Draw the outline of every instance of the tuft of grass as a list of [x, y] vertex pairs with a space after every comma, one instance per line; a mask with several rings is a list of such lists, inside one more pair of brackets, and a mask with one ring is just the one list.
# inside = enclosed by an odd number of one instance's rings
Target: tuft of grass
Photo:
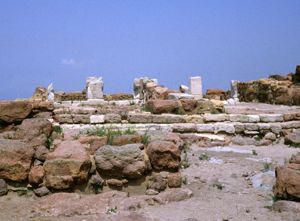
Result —
[[87, 133], [88, 135], [95, 136], [105, 136], [106, 134], [106, 129], [102, 127], [103, 128], [97, 127], [93, 130], [88, 130]]
[[258, 155], [256, 151], [257, 150], [252, 150], [252, 155], [256, 155], [254, 156]]
[[117, 206], [107, 209], [106, 214], [110, 214], [118, 212], [117, 211]]
[[54, 126], [53, 129], [53, 131], [57, 133], [58, 134], [62, 134], [63, 131], [61, 127], [59, 126]]
[[144, 145], [148, 145], [150, 141], [151, 138], [149, 134], [148, 136], [148, 131], [147, 131], [142, 135], [141, 140], [141, 141]]
[[49, 149], [53, 144], [53, 138], [52, 137], [48, 137], [45, 143], [45, 146]]
[[189, 167], [190, 165], [187, 153], [187, 151], [185, 148], [183, 151], [183, 158], [181, 162], [180, 163], [180, 168], [184, 169]]
[[266, 172], [272, 169], [272, 163], [266, 162], [263, 164], [264, 169], [262, 170]]
[[188, 181], [186, 176], [185, 175], [182, 179], [182, 184], [187, 185]]
[[129, 128], [127, 129], [121, 133], [127, 135], [132, 135], [137, 133], [136, 130], [132, 129], [133, 128]]
[[206, 153], [202, 153], [199, 157], [199, 160], [204, 161], [202, 160], [209, 161], [210, 160], [210, 156]]

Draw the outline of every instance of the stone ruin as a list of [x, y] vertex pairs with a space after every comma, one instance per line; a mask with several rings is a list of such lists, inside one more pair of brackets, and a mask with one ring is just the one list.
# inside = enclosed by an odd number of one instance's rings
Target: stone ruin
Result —
[[[160, 85], [157, 80], [145, 77], [135, 79], [133, 84], [134, 94], [121, 93], [108, 95], [103, 92], [104, 85], [102, 77], [91, 77], [87, 79], [85, 89], [81, 92], [56, 92], [51, 84], [47, 88], [38, 87], [31, 98], [27, 100], [9, 101], [0, 101], [0, 194], [6, 194], [8, 190], [5, 181], [12, 185], [22, 183], [25, 189], [32, 190], [38, 197], [59, 191], [79, 191], [87, 193], [98, 193], [113, 189], [126, 191], [133, 184], [140, 183], [139, 188], [147, 195], [155, 195], [168, 189], [183, 187], [185, 178], [180, 171], [189, 165], [185, 158], [186, 148], [195, 144], [201, 147], [216, 147], [232, 145], [245, 146], [269, 146], [282, 141], [288, 145], [295, 146], [300, 145], [300, 107], [285, 107], [253, 105], [244, 106], [238, 101], [264, 101], [269, 103], [270, 99], [275, 99], [276, 104], [291, 98], [287, 104], [299, 104], [295, 94], [298, 89], [298, 71], [296, 74], [281, 78], [273, 76], [267, 80], [244, 83], [237, 81], [231, 81], [231, 92], [211, 88], [203, 97], [201, 77], [190, 77], [190, 87], [182, 85], [176, 91]], [[300, 163], [298, 155], [293, 157], [288, 165], [276, 169], [277, 181], [274, 192], [281, 199], [299, 200], [300, 183], [297, 170]], [[293, 176], [296, 180], [289, 180], [289, 176]], [[271, 90], [269, 97], [265, 95]]]

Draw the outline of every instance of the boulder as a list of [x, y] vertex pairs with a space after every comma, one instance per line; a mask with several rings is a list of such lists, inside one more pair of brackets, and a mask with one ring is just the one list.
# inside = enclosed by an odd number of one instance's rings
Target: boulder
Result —
[[178, 170], [181, 158], [180, 157], [181, 152], [179, 146], [178, 146], [172, 142], [168, 141], [165, 141], [158, 140], [154, 141], [151, 141], [147, 147], [146, 152], [149, 157], [151, 164], [155, 170]]
[[177, 172], [178, 173], [169, 173], [168, 176], [168, 186], [171, 188], [177, 188], [181, 187], [182, 183], [182, 178], [181, 173]]
[[167, 174], [159, 173], [155, 173], [150, 177], [147, 188], [150, 189], [160, 192], [165, 190], [167, 187], [168, 183]]
[[32, 110], [32, 106], [30, 102], [28, 101], [1, 101], [0, 104], [0, 121], [3, 121], [7, 123], [20, 122], [26, 118], [30, 114]]
[[48, 152], [49, 154], [49, 150], [46, 146], [42, 145], [43, 146], [38, 146], [36, 149], [34, 156], [34, 157], [40, 161], [44, 162], [46, 159]]
[[0, 179], [0, 196], [6, 195], [8, 191], [7, 185], [5, 181], [6, 180]]
[[80, 183], [87, 181], [88, 176], [91, 166], [90, 156], [89, 155], [82, 144], [78, 141], [62, 141], [53, 152], [49, 153], [44, 164], [45, 178], [45, 183], [48, 188], [59, 189], [65, 189], [70, 188], [73, 184]]
[[178, 112], [179, 108], [179, 104], [178, 101], [174, 100], [151, 100], [147, 102], [146, 106], [150, 111], [150, 112], [155, 114], [170, 113], [174, 113]]
[[47, 140], [51, 133], [53, 129], [52, 127], [52, 123], [48, 120], [43, 118], [29, 118], [31, 119], [27, 119], [23, 120], [22, 124], [18, 126], [18, 128], [16, 132], [16, 138], [24, 141], [35, 147], [45, 145], [47, 141]]
[[40, 187], [36, 189], [33, 190], [36, 195], [40, 197], [48, 195], [50, 192], [48, 188], [44, 186]]
[[296, 132], [287, 133], [289, 134], [285, 135], [284, 142], [286, 145], [296, 146], [294, 147], [300, 147], [300, 131], [294, 131]]
[[300, 164], [295, 164], [291, 163], [293, 164], [288, 164], [284, 166], [277, 167], [275, 170], [276, 178], [276, 183], [273, 189], [275, 196], [281, 199], [298, 200], [299, 202], [300, 198]]
[[33, 158], [34, 153], [34, 149], [28, 144], [18, 140], [0, 139], [0, 178], [2, 178], [14, 181], [22, 181], [27, 179], [30, 169]]
[[30, 184], [35, 185], [37, 185], [43, 182], [44, 172], [43, 166], [39, 165], [37, 166], [33, 166], [30, 171], [28, 179]]
[[190, 112], [194, 110], [197, 106], [197, 100], [191, 99], [181, 99], [180, 101], [182, 106], [185, 111]]
[[88, 154], [94, 155], [95, 152], [101, 147], [107, 144], [108, 140], [107, 136], [100, 136], [102, 137], [96, 136], [81, 136], [78, 141], [85, 146], [86, 150], [90, 153]]
[[137, 179], [142, 177], [150, 168], [150, 164], [147, 158], [144, 153], [141, 149], [142, 144], [128, 144], [121, 146], [115, 146], [107, 145], [102, 147], [96, 151], [95, 156], [95, 160], [97, 169], [100, 174], [107, 177], [121, 179], [125, 178], [132, 179]]
[[229, 98], [228, 93], [225, 91], [221, 89], [208, 89], [206, 93], [205, 98], [209, 99], [222, 100], [227, 100], [225, 99]]
[[48, 92], [46, 88], [42, 87], [37, 87], [35, 90], [35, 91], [31, 99], [35, 100], [46, 101], [48, 97]]

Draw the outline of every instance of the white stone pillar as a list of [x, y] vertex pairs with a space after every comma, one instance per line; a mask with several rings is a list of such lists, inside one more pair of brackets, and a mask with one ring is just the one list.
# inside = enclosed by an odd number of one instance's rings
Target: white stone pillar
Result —
[[198, 98], [203, 98], [202, 87], [202, 78], [200, 76], [196, 76], [194, 77], [190, 77], [190, 93], [196, 97], [194, 98], [200, 99]]
[[239, 81], [235, 80], [231, 80], [231, 98], [237, 99], [238, 97], [238, 85]]
[[88, 77], [86, 81], [86, 86], [87, 92], [86, 90], [87, 95], [87, 99], [103, 99], [103, 82], [102, 77]]

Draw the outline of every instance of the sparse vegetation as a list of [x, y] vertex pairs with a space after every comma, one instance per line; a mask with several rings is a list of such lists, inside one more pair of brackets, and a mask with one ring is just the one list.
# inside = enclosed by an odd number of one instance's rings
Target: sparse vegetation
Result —
[[53, 139], [51, 136], [47, 138], [45, 145], [48, 149], [49, 148], [53, 145]]
[[148, 145], [150, 141], [151, 138], [149, 134], [148, 136], [148, 131], [147, 131], [142, 135], [141, 140], [141, 141], [144, 145]]
[[252, 155], [256, 156], [257, 155], [258, 155], [256, 151], [257, 150], [252, 150]]
[[206, 153], [202, 153], [199, 157], [199, 160], [204, 161], [202, 160], [209, 161], [210, 160], [210, 156]]
[[117, 206], [116, 206], [112, 208], [110, 208], [108, 209], [106, 213], [106, 214], [110, 214], [118, 212], [117, 211]]
[[63, 131], [61, 127], [56, 125], [56, 126], [53, 127], [53, 131], [57, 133], [58, 134], [62, 134]]
[[184, 169], [189, 167], [190, 165], [187, 153], [187, 149], [184, 149], [183, 152], [183, 158], [181, 162], [180, 163], [180, 168]]
[[263, 165], [264, 169], [262, 170], [266, 172], [272, 169], [272, 163], [268, 162], [265, 162]]

